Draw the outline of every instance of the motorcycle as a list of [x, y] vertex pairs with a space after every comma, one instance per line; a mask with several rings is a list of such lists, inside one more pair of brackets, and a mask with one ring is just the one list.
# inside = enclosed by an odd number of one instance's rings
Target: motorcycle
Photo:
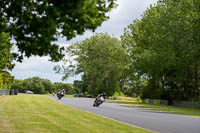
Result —
[[57, 94], [57, 98], [60, 100], [63, 96], [64, 98], [64, 94], [62, 92], [58, 92]]
[[102, 96], [98, 97], [97, 97], [94, 102], [93, 106], [95, 107], [96, 106], [97, 107], [105, 101], [105, 98]]

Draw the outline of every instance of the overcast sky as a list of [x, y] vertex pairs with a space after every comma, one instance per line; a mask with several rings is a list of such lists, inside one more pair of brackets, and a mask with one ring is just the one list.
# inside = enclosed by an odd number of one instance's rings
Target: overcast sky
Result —
[[[140, 19], [142, 14], [150, 5], [150, 4], [154, 4], [158, 1], [156, 0], [117, 0], [118, 6], [117, 8], [113, 10], [109, 13], [110, 19], [104, 22], [103, 23], [100, 27], [96, 29], [95, 33], [104, 32], [106, 32], [119, 38], [122, 33], [123, 35], [123, 29], [133, 22], [134, 19]], [[39, 77], [51, 80], [53, 82], [61, 82], [62, 75], [58, 74], [57, 74], [53, 71], [53, 67], [58, 64], [61, 64], [59, 63], [53, 63], [49, 61], [48, 62], [49, 57], [32, 57], [28, 59], [24, 59], [23, 63], [16, 63], [16, 67], [12, 70], [11, 74], [17, 79], [23, 79], [35, 76], [39, 76]], [[63, 46], [64, 44], [65, 46], [68, 44], [83, 40], [88, 37], [92, 36], [94, 33], [90, 31], [86, 31], [84, 35], [80, 36], [78, 36], [75, 38], [69, 41], [67, 41], [63, 38], [59, 39], [57, 43]], [[80, 75], [75, 77], [71, 77], [67, 80], [63, 82], [73, 83], [74, 80], [80, 79]]]

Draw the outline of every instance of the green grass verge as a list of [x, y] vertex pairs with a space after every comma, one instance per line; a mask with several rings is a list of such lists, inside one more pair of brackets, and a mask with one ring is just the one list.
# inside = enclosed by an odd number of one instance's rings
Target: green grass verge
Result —
[[117, 97], [117, 100], [114, 100], [110, 99], [106, 101], [108, 102], [112, 102], [121, 104], [125, 104], [125, 105], [137, 107], [142, 108], [153, 110], [159, 111], [161, 112], [165, 112], [177, 114], [187, 115], [191, 116], [200, 117], [200, 109], [190, 108], [179, 107], [171, 106], [160, 105], [150, 104], [145, 104], [140, 101], [140, 102], [136, 99], [138, 98], [131, 98], [121, 97]]
[[31, 95], [20, 95], [16, 96], [0, 96], [0, 132], [3, 133], [148, 133], [152, 132], [124, 124], [105, 118], [98, 116], [94, 114], [83, 111], [63, 105], [45, 96]]

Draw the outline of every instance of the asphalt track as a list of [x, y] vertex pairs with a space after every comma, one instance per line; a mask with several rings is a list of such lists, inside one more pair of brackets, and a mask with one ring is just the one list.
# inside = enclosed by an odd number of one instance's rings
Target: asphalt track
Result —
[[115, 120], [119, 121], [143, 128], [151, 130], [162, 133], [200, 133], [200, 118], [198, 117], [194, 117], [182, 115], [172, 114], [143, 109], [134, 107], [129, 107], [124, 105], [113, 103], [104, 103], [98, 107], [92, 107], [94, 99], [82, 98], [66, 98], [66, 97], [59, 100], [55, 97], [50, 96], [52, 97], [51, 98], [65, 105], [66, 105], [90, 112], [107, 117], [111, 118]]

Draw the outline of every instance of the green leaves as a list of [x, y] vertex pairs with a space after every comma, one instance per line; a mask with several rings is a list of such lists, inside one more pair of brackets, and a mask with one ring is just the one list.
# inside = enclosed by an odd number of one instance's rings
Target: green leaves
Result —
[[177, 1], [169, 0], [159, 0], [156, 6], [152, 6], [148, 9], [144, 13], [141, 20], [137, 20], [135, 21], [125, 29], [124, 35], [121, 36], [122, 42], [124, 47], [128, 49], [131, 60], [131, 66], [134, 72], [141, 76], [142, 78], [147, 77], [148, 82], [147, 89], [151, 89], [158, 94], [154, 98], [160, 98], [158, 97], [164, 94], [160, 93], [168, 93], [167, 100], [178, 99], [190, 99], [199, 93], [199, 72], [200, 64], [198, 55], [200, 46], [199, 43], [199, 30], [195, 30], [199, 24], [196, 20], [199, 16], [200, 11], [196, 8], [199, 2], [190, 0], [181, 0]]
[[13, 59], [13, 55], [11, 53], [12, 44], [10, 42], [9, 35], [4, 32], [0, 32], [0, 71], [5, 70], [11, 70], [13, 67], [12, 61]]
[[[9, 34], [5, 32], [7, 28], [5, 24], [1, 21], [0, 22], [0, 89], [9, 89], [10, 87], [11, 81], [12, 83], [13, 77], [6, 71], [12, 70], [14, 66], [15, 65], [11, 62], [14, 60], [14, 56], [11, 52], [11, 49], [13, 45], [14, 44], [10, 43], [10, 39]], [[3, 20], [4, 19], [0, 19], [1, 20]]]
[[[75, 0], [77, 1], [69, 0], [63, 0], [59, 1], [51, 0], [42, 0], [38, 1], [30, 0], [21, 0], [13, 1], [5, 0], [0, 2], [1, 7], [0, 8], [0, 19], [5, 18], [5, 22], [8, 26], [7, 32], [15, 39], [18, 48], [21, 54], [21, 58], [23, 55], [29, 57], [32, 55], [37, 55], [41, 56], [50, 55], [52, 61], [56, 61], [60, 60], [63, 56], [63, 48], [59, 48], [59, 46], [53, 43], [58, 37], [63, 36], [68, 40], [72, 39], [74, 37], [78, 34], [83, 34], [87, 30], [95, 30], [104, 21], [108, 19], [106, 13], [116, 6], [115, 0], [108, 0], [104, 1], [100, 0]], [[22, 60], [20, 58], [17, 60]]]
[[88, 86], [88, 90], [90, 94], [97, 95], [97, 93], [103, 92], [107, 92], [108, 96], [109, 95], [115, 94], [114, 93], [118, 87], [120, 78], [121, 78], [126, 67], [125, 66], [127, 62], [127, 56], [128, 56], [126, 51], [122, 46], [120, 41], [116, 38], [112, 37], [107, 34], [102, 33], [96, 34], [95, 35], [82, 41], [72, 45], [68, 47], [68, 50], [69, 54], [73, 57], [70, 57], [76, 61], [74, 63], [72, 60], [72, 64], [68, 66], [64, 69], [59, 69], [60, 67], [56, 67], [59, 68], [56, 70], [63, 70], [62, 72], [66, 70], [70, 70], [64, 74], [68, 75], [69, 71], [73, 72], [76, 74], [82, 74], [82, 79], [86, 84]]
[[65, 89], [66, 94], [73, 94], [77, 91], [76, 90], [73, 86], [74, 85], [69, 83], [65, 83], [57, 82], [53, 83], [49, 80], [48, 79], [44, 79], [37, 77], [31, 77], [33, 78], [29, 78], [22, 80], [17, 80], [16, 78], [12, 84], [11, 89], [16, 89], [20, 92], [24, 93], [26, 90], [30, 90], [37, 94], [39, 94], [52, 93], [52, 92], [56, 93], [58, 89], [63, 90], [61, 89]]

